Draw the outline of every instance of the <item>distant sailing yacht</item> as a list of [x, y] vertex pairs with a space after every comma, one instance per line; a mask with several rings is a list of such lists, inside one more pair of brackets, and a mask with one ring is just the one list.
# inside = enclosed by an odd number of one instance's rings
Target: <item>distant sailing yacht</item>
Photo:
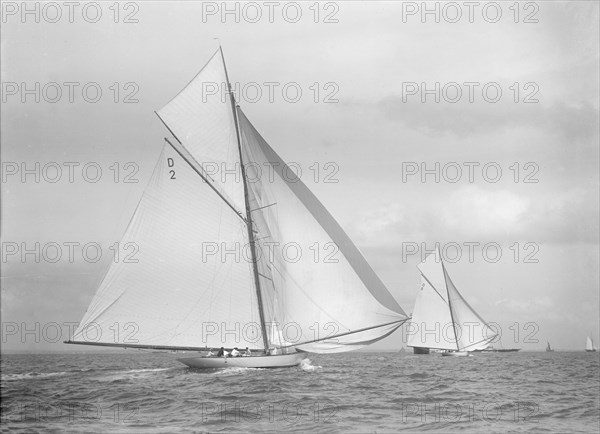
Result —
[[588, 352], [596, 352], [597, 350], [597, 349], [594, 344], [592, 339], [590, 335], [589, 337], [588, 335], [586, 343], [586, 347], [585, 351]]
[[[400, 327], [408, 318], [352, 241], [320, 202], [261, 136], [236, 103], [227, 74], [223, 53], [220, 47], [193, 80], [156, 114], [175, 139], [167, 139], [150, 180], [124, 234], [121, 244], [134, 243], [139, 249], [137, 263], [112, 262], [70, 343], [194, 353], [177, 360], [194, 368], [251, 367], [281, 367], [297, 365], [306, 357], [306, 352], [331, 353], [355, 350], [384, 338]], [[330, 244], [339, 249], [334, 261], [314, 261], [315, 242], [321, 249]], [[249, 348], [249, 357], [211, 357], [208, 352], [233, 350]], [[277, 246], [293, 245], [301, 255], [287, 252]], [[220, 85], [227, 90], [224, 94], [206, 91]], [[207, 169], [219, 168], [218, 175]]]
[[551, 347], [549, 342], [547, 341], [546, 353], [547, 352], [554, 352], [554, 349]]
[[407, 345], [413, 348], [414, 354], [427, 354], [432, 349], [444, 350], [443, 355], [462, 356], [469, 355], [469, 352], [486, 348], [494, 339], [497, 335], [491, 328], [474, 310], [466, 301], [458, 291], [447, 272], [438, 249], [417, 266], [421, 274], [421, 288], [416, 299], [411, 322], [413, 329]]

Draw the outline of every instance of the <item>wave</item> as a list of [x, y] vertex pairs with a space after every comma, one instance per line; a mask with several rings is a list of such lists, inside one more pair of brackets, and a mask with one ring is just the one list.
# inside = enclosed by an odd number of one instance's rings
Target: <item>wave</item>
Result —
[[302, 370], [310, 372], [310, 371], [314, 371], [320, 369], [322, 369], [322, 367], [317, 365], [313, 365], [310, 359], [307, 358], [302, 360], [299, 366]]
[[268, 368], [260, 368], [240, 367], [230, 367], [228, 368], [215, 370], [212, 375], [233, 375], [242, 374], [249, 371], [254, 371], [265, 370]]
[[60, 376], [68, 374], [68, 372], [52, 372], [48, 373], [28, 372], [29, 373], [17, 374], [2, 374], [1, 377], [2, 381], [11, 381], [31, 379], [39, 379]]

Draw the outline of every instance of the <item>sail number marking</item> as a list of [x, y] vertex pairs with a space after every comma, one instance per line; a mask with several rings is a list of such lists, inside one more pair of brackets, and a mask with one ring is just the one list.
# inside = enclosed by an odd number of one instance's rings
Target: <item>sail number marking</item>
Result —
[[[174, 161], [171, 157], [167, 158], [167, 165], [169, 168], [174, 167]], [[172, 169], [168, 172], [170, 176], [169, 180], [170, 179], [176, 179], [175, 175], [175, 171], [176, 170]]]

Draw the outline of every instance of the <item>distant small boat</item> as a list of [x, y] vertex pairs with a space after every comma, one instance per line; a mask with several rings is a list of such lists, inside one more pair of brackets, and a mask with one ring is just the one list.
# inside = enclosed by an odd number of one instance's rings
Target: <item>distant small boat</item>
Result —
[[591, 336], [588, 336], [587, 339], [585, 352], [596, 352], [597, 350], [597, 349], [594, 344], [592, 339]]
[[547, 341], [546, 353], [547, 352], [554, 352], [554, 349], [551, 347], [549, 342]]

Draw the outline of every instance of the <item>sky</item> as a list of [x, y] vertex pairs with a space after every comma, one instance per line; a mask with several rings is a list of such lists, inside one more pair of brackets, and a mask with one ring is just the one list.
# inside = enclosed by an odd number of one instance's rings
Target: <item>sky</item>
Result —
[[[297, 163], [304, 170], [302, 178], [352, 238], [403, 309], [411, 313], [421, 280], [416, 266], [425, 252], [440, 242], [450, 276], [467, 301], [485, 319], [500, 325], [503, 346], [541, 351], [549, 340], [557, 350], [582, 350], [588, 333], [599, 342], [599, 6], [597, 2], [498, 2], [482, 2], [472, 13], [459, 1], [460, 12], [438, 1], [426, 3], [435, 13], [423, 14], [421, 2], [330, 2], [311, 7], [311, 3], [282, 2], [271, 11], [265, 2], [227, 4], [240, 14], [224, 13], [222, 2], [191, 2], [103, 3], [71, 10], [60, 2], [58, 8], [30, 3], [31, 13], [23, 14], [21, 2], [2, 3], [1, 46], [2, 101], [1, 134], [2, 181], [1, 214], [2, 259], [1, 282], [2, 350], [7, 351], [68, 351], [69, 324], [80, 321], [111, 260], [110, 246], [119, 241], [146, 185], [168, 133], [155, 114], [194, 77], [221, 43], [241, 108], [267, 141], [285, 160]], [[59, 243], [63, 256], [56, 262], [20, 255], [22, 248], [34, 249], [36, 242], [42, 249]], [[400, 349], [406, 336], [399, 331], [371, 349]], [[103, 251], [97, 262], [85, 259], [82, 245], [98, 243]], [[65, 243], [74, 243], [72, 262]], [[310, 166], [321, 169], [316, 179]]]

